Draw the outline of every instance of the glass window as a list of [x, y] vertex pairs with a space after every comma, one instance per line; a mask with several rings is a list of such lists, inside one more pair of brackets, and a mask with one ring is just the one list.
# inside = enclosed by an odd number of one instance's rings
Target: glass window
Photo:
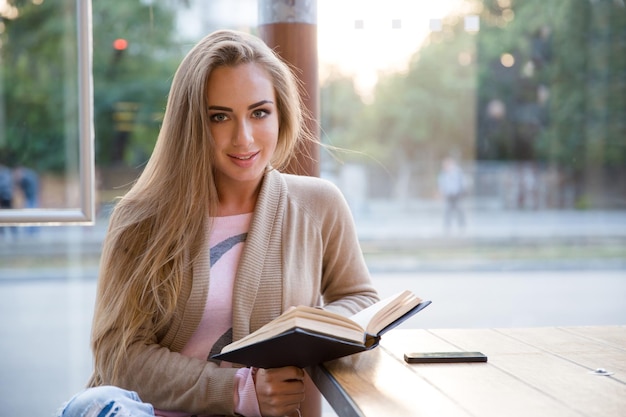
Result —
[[[558, 1], [468, 0], [428, 2], [388, 1], [383, 8], [376, 2], [319, 3], [322, 141], [348, 151], [322, 154], [323, 174], [338, 182], [354, 210], [365, 255], [378, 286], [385, 294], [407, 288], [434, 301], [431, 309], [407, 325], [421, 327], [575, 325], [621, 322], [626, 313], [618, 295], [625, 294], [624, 281], [626, 221], [626, 117], [626, 31], [626, 9], [621, 1]], [[575, 308], [584, 298], [586, 308]]]
[[[62, 223], [89, 224], [94, 221], [94, 174], [92, 114], [91, 35], [89, 2], [67, 0], [55, 2], [36, 0], [30, 2], [1, 2], [0, 8], [0, 223], [58, 224]], [[18, 228], [11, 228], [11, 234], [17, 234]]]
[[[621, 1], [465, 0], [389, 0], [385, 2], [318, 0], [318, 54], [320, 80], [321, 175], [339, 185], [352, 209], [366, 260], [381, 296], [407, 288], [434, 303], [403, 325], [420, 328], [546, 326], [624, 324], [626, 283], [626, 53], [626, 9]], [[93, 2], [93, 105], [97, 188], [94, 226], [0, 228], [0, 297], [0, 367], [8, 378], [2, 386], [4, 411], [9, 415], [47, 415], [83, 386], [92, 369], [89, 336], [100, 251], [111, 208], [139, 174], [155, 144], [172, 76], [181, 58], [202, 35], [221, 27], [257, 32], [257, 0], [116, 0]], [[77, 51], [74, 1], [0, 0], [0, 136], [0, 161], [4, 165], [22, 164], [38, 169], [41, 186], [38, 207], [61, 207], [77, 195], [77, 104], [67, 97], [77, 97]], [[28, 202], [18, 189], [13, 205], [20, 208]]]

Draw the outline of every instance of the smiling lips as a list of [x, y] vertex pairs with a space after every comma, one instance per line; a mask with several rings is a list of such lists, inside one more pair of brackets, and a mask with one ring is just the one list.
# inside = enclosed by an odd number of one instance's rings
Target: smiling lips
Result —
[[255, 156], [256, 156], [261, 152], [259, 151], [250, 153], [242, 154], [230, 154], [228, 156], [235, 161], [234, 162], [240, 165], [244, 164], [253, 160]]

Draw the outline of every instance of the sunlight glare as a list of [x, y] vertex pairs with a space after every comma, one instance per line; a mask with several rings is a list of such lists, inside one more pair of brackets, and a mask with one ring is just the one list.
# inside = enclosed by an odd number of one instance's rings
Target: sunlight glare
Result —
[[382, 6], [381, 1], [367, 0], [318, 0], [318, 48], [321, 78], [325, 78], [333, 71], [354, 76], [356, 88], [362, 93], [370, 91], [376, 83], [380, 73], [401, 71], [406, 69], [410, 58], [419, 48], [431, 29], [431, 21], [442, 19], [459, 7], [463, 0], [386, 0]]

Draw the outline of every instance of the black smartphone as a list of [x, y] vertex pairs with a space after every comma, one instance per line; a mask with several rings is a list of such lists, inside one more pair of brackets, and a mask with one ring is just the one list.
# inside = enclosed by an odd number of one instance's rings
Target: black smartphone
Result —
[[414, 353], [405, 353], [404, 358], [407, 363], [452, 363], [475, 362], [487, 362], [487, 356], [480, 352], [416, 352]]

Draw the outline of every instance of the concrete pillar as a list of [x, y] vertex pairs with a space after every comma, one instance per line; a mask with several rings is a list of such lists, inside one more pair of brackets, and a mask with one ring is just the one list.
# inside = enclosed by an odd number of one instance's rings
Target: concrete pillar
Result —
[[[303, 86], [303, 101], [312, 119], [307, 126], [319, 141], [319, 96], [317, 42], [317, 0], [258, 0], [259, 14], [259, 34], [262, 39], [293, 67]], [[297, 152], [297, 160], [291, 163], [286, 171], [300, 175], [319, 176], [320, 172], [319, 159], [319, 143], [305, 143]]]

